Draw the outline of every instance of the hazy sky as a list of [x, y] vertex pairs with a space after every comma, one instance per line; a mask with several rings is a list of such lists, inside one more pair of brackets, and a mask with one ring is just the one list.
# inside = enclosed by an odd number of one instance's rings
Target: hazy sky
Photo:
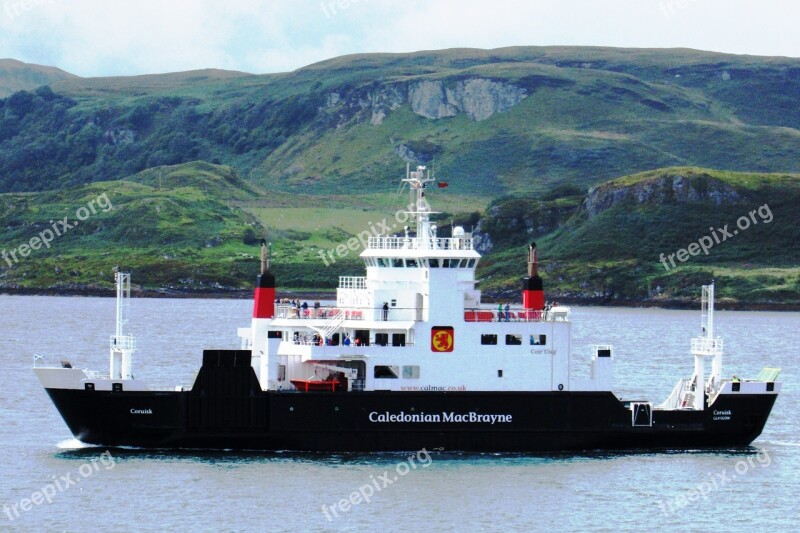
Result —
[[629, 47], [684, 47], [734, 53], [800, 57], [800, 3], [795, 0], [527, 0], [427, 0], [232, 0], [0, 0], [0, 56], [59, 67], [82, 76], [123, 75], [168, 72], [210, 67], [261, 73], [286, 71], [343, 54], [367, 52], [400, 52], [458, 47], [492, 48], [517, 45], [595, 45]]

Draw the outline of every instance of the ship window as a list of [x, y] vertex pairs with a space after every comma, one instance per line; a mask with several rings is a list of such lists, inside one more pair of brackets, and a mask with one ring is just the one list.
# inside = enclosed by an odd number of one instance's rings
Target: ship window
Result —
[[379, 267], [390, 267], [391, 263], [389, 259], [387, 258], [377, 258], [377, 263]]
[[370, 334], [369, 330], [355, 330], [355, 336], [354, 343], [358, 346], [369, 346]]
[[286, 377], [286, 365], [279, 364], [277, 368], [277, 381], [285, 381]]
[[531, 335], [530, 336], [530, 345], [545, 345], [546, 343], [546, 335], [540, 334], [542, 335], [537, 335], [533, 334]]
[[392, 266], [396, 268], [403, 268], [403, 259], [401, 258], [394, 258], [392, 261]]
[[437, 258], [433, 258], [429, 260], [430, 267], [433, 268], [438, 268], [440, 260]]
[[482, 334], [481, 337], [481, 344], [484, 345], [496, 345], [497, 343], [497, 335], [495, 334]]
[[380, 346], [386, 346], [388, 343], [388, 333], [376, 333], [375, 336], [375, 344], [376, 344]]
[[395, 346], [405, 346], [406, 344], [406, 334], [404, 333], [393, 333], [392, 336], [392, 345]]
[[399, 367], [394, 365], [376, 365], [374, 369], [374, 378], [379, 379], [398, 379], [399, 375]]
[[475, 259], [468, 259], [466, 267], [469, 268], [473, 268], [475, 265]]
[[419, 379], [420, 375], [420, 367], [417, 365], [412, 365], [408, 366], [402, 366], [403, 376], [404, 379]]
[[268, 331], [268, 338], [271, 339], [282, 339], [282, 331]]
[[415, 259], [407, 259], [406, 262], [406, 266], [409, 268], [416, 268], [420, 265], [418, 265], [418, 261]]
[[459, 268], [461, 261], [457, 259], [451, 259], [450, 262], [450, 268]]
[[505, 339], [506, 346], [507, 345], [521, 345], [522, 343], [522, 336], [517, 334], [506, 334]]

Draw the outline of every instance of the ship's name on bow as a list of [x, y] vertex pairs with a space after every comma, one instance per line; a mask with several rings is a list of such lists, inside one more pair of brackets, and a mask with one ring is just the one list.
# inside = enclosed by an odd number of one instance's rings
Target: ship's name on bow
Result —
[[460, 413], [454, 412], [428, 413], [406, 413], [402, 411], [398, 413], [382, 412], [381, 413], [373, 411], [369, 415], [370, 422], [377, 423], [423, 423], [427, 422], [434, 423], [482, 423], [492, 425], [498, 423], [512, 423], [512, 415], [508, 414], [483, 414], [474, 412]]

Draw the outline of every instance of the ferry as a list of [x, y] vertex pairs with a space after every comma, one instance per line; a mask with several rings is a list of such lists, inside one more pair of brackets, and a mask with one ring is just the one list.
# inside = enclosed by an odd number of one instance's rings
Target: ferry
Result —
[[619, 397], [613, 390], [614, 347], [600, 343], [592, 348], [588, 379], [573, 376], [571, 308], [546, 303], [535, 242], [520, 253], [528, 268], [522, 277], [521, 304], [505, 306], [483, 304], [475, 271], [481, 258], [470, 233], [457, 226], [446, 236], [439, 236], [426, 195], [437, 180], [421, 165], [401, 179], [413, 197], [406, 213], [411, 224], [399, 233], [371, 235], [362, 254], [366, 276], [341, 276], [334, 305], [305, 308], [278, 299], [265, 241], [261, 242], [261, 272], [255, 284], [253, 314], [249, 327], [239, 328], [240, 350], [204, 349], [201, 366], [192, 385], [161, 389], [133, 376], [132, 361], [137, 339], [124, 332], [126, 305], [130, 296], [130, 274], [117, 271], [117, 327], [109, 342], [109, 373], [74, 368], [68, 361], [49, 367], [34, 364], [34, 371], [75, 438], [87, 444], [144, 448], [348, 452], [430, 450], [485, 452], [553, 452], [595, 450], [665, 450], [746, 447], [761, 434], [781, 387], [778, 369], [766, 368], [754, 379], [724, 378], [722, 369], [723, 341], [714, 331], [714, 284], [702, 287], [700, 335], [690, 341], [693, 374], [678, 381], [664, 402]]

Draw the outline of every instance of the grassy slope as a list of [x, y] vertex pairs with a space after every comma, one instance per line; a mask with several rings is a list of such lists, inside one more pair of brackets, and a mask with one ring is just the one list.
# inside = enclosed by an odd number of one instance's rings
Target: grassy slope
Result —
[[[441, 178], [451, 183], [453, 193], [462, 196], [492, 196], [546, 190], [560, 183], [591, 185], [624, 174], [672, 165], [692, 165], [733, 170], [796, 171], [800, 145], [800, 109], [794, 104], [800, 96], [800, 60], [725, 55], [686, 50], [634, 50], [605, 48], [523, 47], [496, 50], [457, 49], [409, 54], [372, 54], [335, 58], [290, 73], [258, 76], [210, 70], [167, 75], [63, 81], [53, 85], [54, 92], [68, 96], [70, 101], [55, 100], [9, 124], [21, 131], [18, 144], [0, 143], [0, 163], [18, 174], [0, 181], [5, 190], [32, 190], [99, 179], [118, 179], [148, 167], [199, 159], [230, 164], [244, 177], [267, 190], [327, 195], [355, 190], [378, 195], [392, 189], [401, 161], [396, 151], [402, 145], [419, 148], [426, 163], [434, 159]], [[391, 87], [402, 87], [421, 79], [443, 79], [446, 83], [479, 76], [525, 87], [529, 97], [509, 111], [477, 123], [460, 116], [434, 121], [412, 114], [407, 103], [388, 114], [381, 126], [372, 126], [356, 104]], [[325, 111], [325, 101], [335, 91], [348, 105], [342, 110]], [[107, 141], [121, 131], [133, 132], [133, 142]], [[63, 145], [58, 158], [46, 156]], [[23, 113], [15, 107], [8, 116]]]
[[[145, 287], [214, 292], [250, 287], [258, 267], [257, 239], [264, 235], [273, 245], [273, 266], [281, 287], [307, 289], [334, 288], [339, 275], [361, 275], [360, 248], [335, 255], [335, 265], [326, 266], [318, 251], [332, 251], [360, 232], [385, 221], [394, 225], [394, 212], [404, 204], [405, 196], [375, 199], [374, 205], [355, 209], [347, 197], [336, 198], [327, 206], [322, 197], [291, 195], [276, 198], [242, 181], [230, 168], [200, 162], [152, 169], [117, 182], [103, 182], [57, 192], [0, 195], [0, 225], [8, 229], [0, 238], [0, 249], [13, 250], [50, 226], [49, 220], [73, 219], [77, 209], [106, 194], [114, 209], [99, 212], [54, 241], [50, 249], [37, 250], [10, 269], [0, 262], [0, 287], [70, 289], [85, 287], [110, 288], [112, 266], [133, 270], [136, 283]], [[526, 243], [535, 238], [539, 245], [548, 295], [600, 302], [629, 301], [672, 302], [695, 299], [697, 285], [716, 278], [720, 297], [729, 302], [800, 304], [800, 270], [796, 243], [800, 237], [796, 206], [800, 200], [800, 176], [726, 172], [694, 168], [670, 168], [624, 177], [603, 184], [595, 190], [606, 193], [659, 183], [680, 174], [698, 184], [707, 179], [726, 184], [740, 195], [740, 200], [729, 205], [662, 201], [638, 203], [624, 201], [590, 218], [574, 188], [565, 188], [546, 196], [506, 197], [491, 204], [480, 225], [495, 241], [495, 250], [483, 258], [480, 268], [481, 287], [487, 294], [514, 298], [524, 269]], [[774, 220], [754, 226], [666, 273], [658, 255], [672, 253], [727, 223], [733, 228], [737, 218], [767, 202]], [[441, 215], [443, 233], [450, 218], [470, 226], [466, 212]], [[437, 191], [432, 205], [438, 206], [448, 193]], [[321, 203], [302, 207], [309, 198]]]
[[[0, 261], [0, 287], [68, 289], [109, 286], [114, 265], [133, 270], [135, 283], [150, 289], [164, 288], [198, 291], [218, 291], [251, 287], [258, 268], [258, 239], [265, 236], [272, 245], [273, 269], [283, 287], [319, 289], [335, 287], [339, 276], [361, 274], [364, 267], [358, 258], [361, 248], [325, 258], [337, 266], [327, 269], [319, 251], [335, 251], [337, 246], [384, 221], [398, 229], [394, 216], [407, 197], [365, 197], [364, 208], [354, 209], [358, 198], [268, 194], [241, 180], [230, 167], [195, 162], [187, 164], [149, 169], [120, 181], [101, 182], [60, 191], [0, 195], [0, 226], [8, 228], [0, 237], [0, 250], [15, 250], [65, 216], [74, 222], [76, 210], [105, 195], [114, 209], [96, 209], [97, 213], [53, 241], [51, 247], [35, 250], [8, 269], [6, 261]], [[461, 213], [458, 199], [445, 202]], [[466, 205], [479, 210], [481, 204], [473, 202]]]
[[[525, 245], [532, 237], [537, 240], [549, 288], [557, 294], [595, 301], [636, 300], [648, 299], [655, 302], [696, 298], [696, 285], [717, 279], [719, 297], [730, 302], [759, 304], [782, 303], [800, 304], [800, 251], [796, 245], [800, 236], [800, 218], [796, 207], [800, 201], [800, 176], [727, 172], [693, 168], [670, 168], [628, 176], [604, 184], [600, 187], [612, 191], [679, 175], [694, 179], [713, 179], [729, 185], [742, 196], [742, 201], [730, 205], [707, 203], [621, 203], [590, 218], [585, 210], [577, 209], [569, 220], [557, 229], [542, 235], [527, 235], [516, 232], [516, 239], [503, 242], [501, 248], [484, 260], [480, 273], [484, 290], [503, 291], [505, 287], [514, 287], [524, 272]], [[659, 260], [660, 254], [668, 255], [707, 235], [727, 224], [731, 232], [737, 229], [737, 219], [764, 204], [768, 205], [773, 220], [768, 223], [757, 213], [759, 223], [712, 247], [707, 256], [701, 253], [667, 271]], [[501, 203], [499, 213], [506, 212]]]
[[[250, 194], [249, 186], [232, 177], [229, 168], [196, 163], [144, 173], [124, 181], [101, 182], [57, 192], [0, 195], [3, 206], [0, 225], [11, 229], [0, 236], [0, 248], [7, 250], [15, 249], [51, 226], [48, 220], [75, 219], [77, 209], [105, 194], [114, 209], [101, 210], [53, 241], [51, 248], [34, 251], [9, 269], [5, 263], [0, 265], [0, 283], [8, 287], [67, 288], [79, 285], [108, 286], [112, 278], [109, 271], [115, 266], [133, 270], [137, 284], [150, 287], [171, 286], [201, 289], [215, 282], [224, 287], [236, 287], [256, 274], [257, 265], [252, 256], [257, 253], [257, 247], [243, 245], [244, 231], [257, 228], [254, 220], [221, 200]], [[154, 172], [160, 174], [160, 187], [153, 176]]]
[[0, 98], [4, 98], [18, 91], [25, 90], [32, 90], [40, 86], [66, 79], [77, 78], [74, 75], [57, 68], [25, 63], [11, 59], [0, 59]]

